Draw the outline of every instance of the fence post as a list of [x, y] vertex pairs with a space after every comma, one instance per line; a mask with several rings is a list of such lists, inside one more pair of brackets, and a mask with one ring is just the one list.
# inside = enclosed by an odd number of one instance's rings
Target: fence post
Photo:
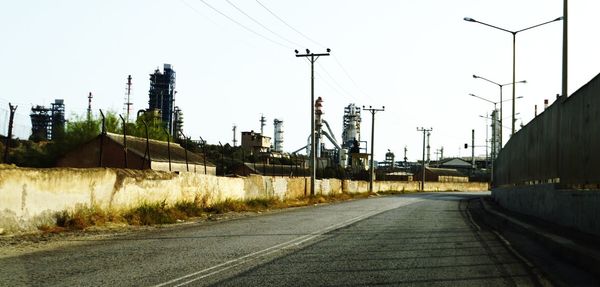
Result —
[[99, 158], [99, 167], [103, 167], [102, 166], [103, 148], [104, 138], [106, 134], [105, 120], [105, 116], [102, 110], [101, 109], [99, 110], [102, 118], [102, 123], [100, 139]]
[[145, 167], [146, 159], [146, 154], [148, 157], [148, 165], [151, 170], [151, 158], [149, 146], [149, 141], [148, 126], [145, 120], [141, 120], [144, 125], [145, 129], [146, 145], [146, 149], [144, 155], [144, 159], [142, 165], [142, 169], [146, 168]]
[[126, 122], [122, 116], [123, 115], [119, 115], [123, 123], [123, 140], [124, 158], [124, 162], [125, 168], [128, 168], [127, 152], [126, 131]]
[[225, 176], [225, 170], [224, 153], [224, 148], [220, 141], [219, 140], [219, 144], [221, 148], [221, 158], [222, 172], [223, 174], [221, 175]]
[[6, 141], [4, 156], [4, 163], [8, 163], [10, 142], [12, 138], [12, 132], [14, 119], [14, 115], [18, 106], [14, 106], [10, 103], [9, 102], [10, 114], [9, 120], [8, 135]]
[[170, 135], [166, 128], [163, 128], [163, 130], [167, 136], [167, 143], [168, 155], [169, 171], [172, 171], [171, 162], [170, 142]]
[[206, 157], [206, 151], [205, 147], [206, 143], [202, 138], [201, 136], [200, 138], [202, 146], [203, 154], [204, 173], [205, 175], [207, 174]]

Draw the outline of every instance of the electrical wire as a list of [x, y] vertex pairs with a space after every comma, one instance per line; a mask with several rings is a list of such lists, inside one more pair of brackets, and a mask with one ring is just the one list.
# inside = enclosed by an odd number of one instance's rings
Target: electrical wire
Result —
[[254, 18], [237, 6], [230, 1], [226, 0], [226, 2], [237, 10], [255, 23], [257, 24], [274, 35], [287, 42], [291, 44], [296, 46], [301, 47], [302, 45], [292, 41], [282, 36], [276, 32], [267, 27], [263, 24]]
[[339, 95], [345, 98], [349, 98], [348, 97], [352, 98], [356, 101], [358, 100], [353, 96], [344, 92], [339, 89], [334, 85], [329, 82], [330, 81], [325, 78], [327, 77], [323, 77], [319, 72], [315, 72], [316, 76], [317, 74], [317, 79], [321, 80], [324, 83], [333, 91]]
[[332, 81], [346, 94], [351, 96], [353, 99], [358, 100], [358, 98], [356, 97], [335, 80], [324, 66], [319, 63], [317, 63], [319, 66]]
[[219, 24], [217, 24], [214, 20], [203, 13], [201, 12], [197, 9], [191, 5], [186, 1], [184, 0], [180, 0], [183, 4], [192, 10], [196, 13], [202, 16], [208, 20], [216, 26], [220, 27], [219, 26]]
[[356, 89], [368, 98], [373, 101], [373, 99], [370, 95], [366, 93], [361, 89], [353, 78], [341, 63], [335, 55], [333, 55], [333, 57], [338, 66], [340, 67], [347, 77], [352, 82]]
[[281, 43], [261, 34], [246, 26], [237, 21], [219, 10], [215, 8], [209, 4], [204, 0], [198, 0], [200, 1], [208, 7], [221, 15], [239, 26], [245, 30], [254, 34], [277, 45], [284, 47], [284, 48], [293, 49], [293, 48], [287, 45]]
[[[245, 30], [273, 43], [290, 50], [294, 48], [272, 39], [248, 27], [207, 3], [205, 0], [199, 0], [208, 7], [221, 15]], [[352, 93], [351, 93], [338, 82], [324, 66], [319, 63], [317, 63], [333, 84], [329, 83], [329, 81], [323, 81], [340, 95], [352, 98], [355, 102], [359, 99]], [[293, 45], [303, 46], [293, 41], [292, 41], [269, 28], [234, 4], [230, 0], [226, 0], [226, 2], [255, 23], [279, 38]], [[324, 47], [325, 46], [314, 40], [292, 26], [258, 0], [255, 0], [258, 4], [273, 16], [288, 27], [303, 37], [319, 46]], [[334, 59], [336, 63], [342, 70], [346, 76], [360, 93], [373, 100], [371, 96], [363, 91], [342, 64], [338, 58], [334, 56]], [[199, 13], [199, 12], [186, 2], [182, 0], [182, 2], [195, 11]], [[325, 80], [323, 76], [321, 80]]]
[[[273, 16], [279, 20], [284, 24], [308, 40], [324, 48], [326, 47], [318, 42], [317, 42], [289, 24], [258, 0], [255, 0], [257, 3]], [[361, 93], [371, 100], [373, 100], [373, 98], [362, 90], [341, 63], [334, 54], [334, 59], [338, 65], [340, 67], [356, 88]], [[333, 79], [327, 71], [325, 72]], [[340, 85], [337, 82], [335, 83]]]
[[296, 32], [305, 38], [321, 47], [322, 48], [326, 48], [325, 46], [307, 36], [298, 30], [296, 29], [285, 21], [271, 10], [268, 8], [258, 0], [256, 0], [256, 2], [272, 15], [279, 20], [288, 27]]

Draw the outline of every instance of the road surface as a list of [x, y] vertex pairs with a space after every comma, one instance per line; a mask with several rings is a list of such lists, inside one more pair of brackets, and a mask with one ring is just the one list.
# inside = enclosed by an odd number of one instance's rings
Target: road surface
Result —
[[12, 257], [0, 258], [0, 286], [298, 286], [383, 285], [438, 286], [538, 286], [545, 281], [494, 233], [476, 224], [465, 209], [470, 199], [485, 193], [427, 193], [398, 196], [383, 196], [328, 205], [299, 208], [210, 224], [190, 224], [96, 241]]

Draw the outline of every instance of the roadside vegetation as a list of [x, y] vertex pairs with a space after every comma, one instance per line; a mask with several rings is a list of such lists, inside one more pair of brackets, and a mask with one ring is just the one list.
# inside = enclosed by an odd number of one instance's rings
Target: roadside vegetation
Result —
[[206, 200], [198, 199], [191, 201], [179, 201], [173, 204], [169, 204], [164, 201], [151, 203], [145, 202], [128, 210], [110, 211], [94, 206], [80, 206], [74, 209], [61, 211], [54, 214], [54, 225], [44, 225], [39, 227], [40, 231], [53, 233], [67, 231], [84, 230], [91, 227], [98, 227], [115, 224], [136, 226], [170, 224], [201, 218], [210, 218], [215, 215], [233, 213], [252, 212], [256, 213], [286, 208], [306, 206], [368, 197], [375, 194], [366, 193], [356, 194], [341, 193], [335, 195], [325, 196], [319, 195], [287, 200], [271, 199], [253, 199], [245, 201], [235, 200], [228, 200], [210, 205], [206, 205]]

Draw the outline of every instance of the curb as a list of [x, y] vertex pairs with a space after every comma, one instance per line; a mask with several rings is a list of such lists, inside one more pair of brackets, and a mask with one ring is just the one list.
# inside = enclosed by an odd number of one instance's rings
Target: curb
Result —
[[510, 228], [533, 239], [545, 247], [552, 253], [567, 261], [572, 263], [596, 275], [600, 275], [600, 251], [578, 244], [571, 239], [549, 232], [538, 227], [500, 212], [491, 207], [483, 198], [479, 198], [485, 212], [497, 218], [493, 223], [485, 221], [495, 227], [502, 226]]

